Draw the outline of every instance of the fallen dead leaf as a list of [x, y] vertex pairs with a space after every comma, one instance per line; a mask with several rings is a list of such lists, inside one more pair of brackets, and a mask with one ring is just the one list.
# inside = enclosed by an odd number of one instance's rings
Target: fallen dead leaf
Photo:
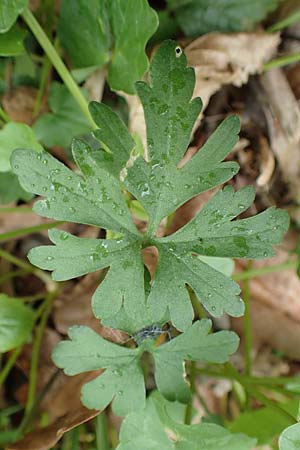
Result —
[[260, 136], [259, 142], [260, 146], [260, 168], [261, 172], [259, 176], [256, 180], [257, 186], [261, 188], [265, 188], [269, 185], [270, 181], [275, 169], [275, 160], [274, 155], [270, 148], [269, 144], [267, 140], [264, 136]]
[[47, 450], [53, 447], [61, 438], [66, 432], [81, 424], [86, 422], [98, 415], [101, 411], [87, 409], [81, 405], [76, 409], [70, 411], [69, 413], [58, 419], [49, 426], [33, 431], [17, 442], [6, 449], [7, 450]]
[[[300, 201], [300, 107], [284, 73], [281, 69], [274, 69], [264, 73], [261, 77], [261, 82], [267, 97], [267, 103], [261, 103], [268, 123], [271, 148], [277, 159], [280, 170], [281, 177], [288, 187], [289, 191], [287, 197], [291, 200]], [[294, 218], [300, 222], [300, 217], [298, 209], [292, 212]]]
[[37, 91], [36, 89], [28, 86], [20, 86], [10, 92], [5, 93], [2, 99], [3, 107], [5, 111], [8, 115], [12, 121], [25, 123], [31, 126], [33, 119], [33, 113]]
[[[280, 37], [278, 33], [269, 34], [262, 32], [254, 33], [236, 33], [232, 34], [212, 33], [202, 36], [193, 41], [185, 48], [188, 64], [195, 68], [196, 82], [193, 97], [200, 96], [203, 103], [202, 115], [212, 95], [216, 92], [224, 85], [231, 84], [235, 86], [240, 86], [247, 83], [249, 76], [261, 72], [264, 63], [270, 59], [275, 52], [280, 41]], [[138, 133], [141, 138], [146, 149], [146, 131], [142, 106], [137, 96], [131, 96], [125, 95], [129, 108], [129, 131]], [[200, 114], [194, 129], [198, 127], [201, 120]]]
[[[251, 321], [253, 342], [258, 348], [265, 344], [267, 344], [276, 349], [283, 352], [289, 357], [296, 360], [300, 360], [300, 303], [299, 299], [300, 285], [300, 281], [294, 269], [289, 269], [272, 273], [259, 277], [253, 278], [250, 283], [250, 297]], [[251, 264], [253, 269], [258, 269], [267, 266], [277, 265], [290, 259], [288, 249], [295, 236], [290, 235], [286, 240], [284, 245], [277, 249], [276, 256], [264, 261], [255, 261]], [[233, 327], [240, 335], [243, 335], [243, 318], [236, 319], [232, 319]], [[236, 268], [245, 269], [245, 263], [241, 261], [237, 261]]]

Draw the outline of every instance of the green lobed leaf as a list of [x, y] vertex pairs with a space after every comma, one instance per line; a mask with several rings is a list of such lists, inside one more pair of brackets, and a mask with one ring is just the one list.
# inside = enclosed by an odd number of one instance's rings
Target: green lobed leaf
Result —
[[26, 306], [18, 299], [9, 297], [4, 294], [0, 294], [0, 352], [6, 352], [19, 346], [26, 342], [29, 338], [34, 324], [34, 313], [30, 308]]
[[104, 339], [94, 331], [87, 327], [81, 326], [74, 326], [69, 329], [69, 336], [72, 341], [64, 341], [58, 344], [54, 350], [52, 356], [54, 362], [58, 367], [63, 368], [66, 375], [73, 375], [88, 371], [106, 368], [105, 372], [90, 382], [84, 385], [82, 391], [82, 403], [87, 407], [91, 409], [103, 409], [112, 401], [113, 411], [119, 415], [126, 415], [129, 411], [136, 410], [143, 408], [145, 403], [145, 390], [143, 373], [138, 363], [139, 349], [130, 349], [116, 345]]
[[243, 315], [243, 304], [238, 296], [240, 291], [238, 285], [222, 274], [193, 256], [194, 253], [211, 256], [228, 257], [264, 258], [274, 255], [273, 245], [281, 242], [283, 234], [287, 231], [289, 223], [288, 214], [284, 211], [271, 208], [253, 217], [236, 221], [232, 220], [250, 206], [254, 198], [254, 189], [250, 186], [235, 192], [230, 185], [216, 194], [189, 223], [172, 235], [159, 239], [154, 239], [159, 251], [159, 261], [153, 286], [148, 300], [155, 320], [159, 320], [168, 310], [172, 321], [178, 329], [184, 329], [190, 324], [193, 317], [193, 313], [185, 287], [186, 283], [190, 285], [207, 310], [214, 316], [219, 316], [225, 312], [234, 316]]
[[119, 176], [120, 172], [125, 166], [130, 157], [130, 155], [135, 146], [135, 142], [121, 118], [105, 104], [96, 102], [90, 102], [89, 107], [90, 112], [95, 122], [99, 128], [93, 132], [94, 137], [100, 141], [100, 142], [107, 150], [111, 154], [113, 158], [111, 162], [112, 172], [117, 176]]
[[158, 25], [158, 20], [155, 11], [149, 7], [147, 0], [116, 0], [112, 1], [94, 0], [87, 2], [83, 0], [63, 0], [62, 4], [58, 30], [60, 41], [67, 51], [75, 67], [80, 68], [108, 64], [108, 79], [110, 86], [113, 90], [122, 90], [130, 94], [134, 94], [134, 82], [142, 77], [148, 66], [148, 61], [145, 51], [146, 43], [155, 31]]
[[23, 42], [26, 35], [26, 31], [15, 24], [10, 30], [5, 33], [0, 33], [0, 56], [17, 56], [25, 53], [24, 43]]
[[173, 41], [165, 41], [154, 56], [150, 69], [151, 87], [143, 82], [136, 83], [136, 88], [143, 104], [147, 128], [147, 138], [149, 162], [145, 161], [142, 157], [138, 158], [132, 168], [129, 169], [125, 184], [129, 191], [138, 199], [150, 216], [149, 230], [153, 233], [163, 218], [167, 216], [189, 199], [199, 193], [210, 189], [232, 178], [238, 170], [238, 165], [233, 162], [221, 162], [237, 142], [240, 126], [238, 118], [233, 116], [224, 121], [194, 158], [182, 168], [177, 167], [185, 152], [190, 141], [192, 129], [201, 109], [201, 100], [198, 98], [191, 100], [195, 82], [194, 69], [186, 67], [186, 57]]
[[105, 340], [94, 331], [84, 326], [74, 326], [69, 329], [70, 341], [64, 341], [58, 344], [54, 350], [52, 355], [54, 363], [68, 375], [74, 375], [84, 372], [106, 368], [106, 371], [92, 381], [85, 384], [82, 390], [82, 401], [87, 408], [103, 409], [112, 401], [114, 410], [117, 414], [124, 415], [131, 411], [144, 408], [145, 402], [145, 390], [143, 374], [140, 361], [144, 351], [152, 353], [155, 361], [155, 378], [159, 390], [166, 398], [183, 402], [187, 402], [189, 398], [189, 390], [184, 380], [183, 365], [185, 360], [200, 360], [212, 362], [224, 362], [228, 360], [229, 355], [235, 351], [238, 345], [238, 337], [234, 332], [225, 331], [208, 335], [211, 325], [209, 319], [194, 323], [192, 327], [183, 334], [169, 342], [158, 347], [154, 345], [155, 334], [145, 334], [144, 338], [140, 340], [140, 345], [135, 349], [126, 348]]
[[300, 447], [300, 424], [298, 423], [296, 424], [291, 426], [285, 429], [281, 435], [280, 434], [278, 445], [279, 443], [279, 450], [298, 450]]
[[183, 360], [200, 361], [215, 363], [223, 363], [228, 361], [230, 355], [237, 350], [239, 339], [235, 333], [230, 331], [223, 331], [212, 334], [208, 334], [211, 328], [211, 321], [206, 319], [196, 322], [181, 335], [166, 344], [155, 348], [153, 352], [155, 363], [155, 378], [158, 389], [165, 398], [172, 401], [176, 400], [185, 403], [189, 400], [190, 394], [189, 388], [184, 379], [184, 371]]
[[0, 131], [0, 172], [6, 172], [11, 170], [10, 159], [12, 153], [14, 149], [19, 148], [30, 149], [36, 152], [40, 152], [43, 150], [42, 146], [38, 143], [37, 139], [32, 129], [26, 124], [20, 123], [8, 122]]
[[33, 129], [39, 141], [40, 141], [47, 147], [59, 146], [66, 147], [71, 144], [72, 138], [82, 135], [90, 131], [91, 127], [87, 119], [79, 107], [76, 101], [65, 86], [62, 84], [57, 82], [53, 82], [50, 87], [49, 100], [49, 105], [52, 112], [43, 115], [37, 119], [33, 126]]
[[147, 69], [148, 65], [148, 60], [145, 51], [145, 47], [149, 39], [157, 29], [158, 23], [157, 13], [149, 6], [147, 0], [115, 0], [108, 3], [112, 32], [114, 39], [114, 47], [108, 71], [108, 81], [112, 89], [125, 91], [130, 94], [135, 94], [134, 82], [140, 79]]
[[146, 408], [142, 412], [129, 414], [122, 423], [120, 434], [120, 442], [116, 450], [206, 450], [214, 450], [218, 449], [227, 450], [250, 450], [255, 444], [255, 440], [241, 434], [232, 434], [225, 429], [218, 425], [201, 423], [196, 425], [186, 425], [177, 422], [170, 418], [166, 412], [166, 407], [170, 404], [158, 396], [154, 392], [147, 400]]
[[4, 33], [8, 31], [16, 20], [18, 16], [23, 10], [27, 4], [29, 0], [1, 0], [0, 5], [0, 33]]
[[[73, 172], [46, 153], [37, 156], [21, 150], [15, 152], [13, 158], [14, 170], [24, 188], [47, 198], [35, 204], [34, 210], [44, 216], [56, 219], [95, 225], [121, 234], [121, 248], [113, 256], [115, 243], [109, 244], [109, 256], [104, 260], [96, 248], [97, 244], [71, 237], [70, 244], [63, 247], [58, 238], [58, 248], [48, 246], [37, 250], [30, 255], [32, 262], [59, 274], [61, 280], [111, 266], [103, 284], [96, 292], [93, 299], [94, 312], [109, 325], [131, 332], [155, 322], [160, 324], [170, 319], [179, 330], [185, 330], [191, 325], [194, 315], [186, 288], [186, 283], [193, 289], [203, 304], [212, 315], [218, 316], [225, 312], [237, 317], [243, 313], [243, 304], [239, 297], [240, 287], [223, 274], [202, 260], [200, 256], [217, 257], [267, 257], [273, 255], [273, 245], [279, 243], [288, 226], [288, 214], [271, 208], [254, 217], [238, 220], [233, 220], [248, 208], [254, 199], [254, 191], [251, 187], [235, 192], [230, 186], [218, 192], [187, 225], [172, 235], [162, 238], [155, 237], [156, 230], [161, 220], [190, 198], [231, 178], [237, 171], [237, 163], [221, 162], [235, 145], [240, 125], [236, 116], [226, 118], [196, 155], [181, 169], [178, 165], [189, 143], [193, 125], [201, 106], [199, 99], [191, 100], [194, 87], [194, 74], [192, 69], [186, 67], [186, 58], [174, 42], [168, 41], [161, 45], [151, 63], [151, 86], [140, 82], [136, 84], [144, 106], [147, 125], [149, 163], [140, 156], [134, 162], [131, 156], [136, 145], [120, 118], [105, 105], [91, 104], [90, 110], [99, 128], [94, 134], [108, 153], [104, 159], [102, 149], [94, 150], [82, 141], [74, 140], [73, 155], [82, 175]], [[140, 253], [142, 248], [155, 245], [159, 252], [159, 262], [146, 307], [142, 285], [143, 269]], [[151, 219], [146, 235], [138, 234], [121, 191], [120, 180], [121, 173], [127, 189], [134, 195]], [[62, 266], [59, 256], [66, 262]]]
[[209, 32], [216, 31], [230, 32], [245, 31], [253, 29], [255, 25], [261, 21], [278, 6], [280, 0], [252, 0], [250, 3], [249, 0], [216, 0], [213, 1], [209, 0], [167, 0], [169, 8], [174, 14], [179, 24], [187, 36], [198, 36]]
[[[60, 230], [53, 229], [49, 231], [49, 238], [56, 245], [52, 246], [44, 246], [33, 248], [28, 255], [29, 261], [45, 270], [53, 270], [52, 279], [59, 281], [71, 279], [101, 269], [110, 267], [108, 274], [93, 295], [93, 309], [95, 316], [102, 319], [103, 323], [109, 324], [111, 318], [118, 314], [122, 308], [128, 318], [123, 329], [129, 332], [133, 332], [149, 324], [146, 312], [144, 285], [144, 271], [139, 242], [134, 239], [101, 239], [79, 238]], [[128, 319], [133, 316], [133, 321]]]
[[35, 193], [46, 197], [46, 199], [36, 202], [33, 209], [39, 214], [46, 217], [93, 225], [116, 231], [137, 234], [124, 198], [121, 193], [119, 181], [114, 177], [97, 165], [93, 157], [92, 149], [84, 142], [79, 140], [74, 140], [72, 148], [74, 158], [81, 169], [82, 175], [75, 173], [46, 152], [37, 153], [18, 149], [12, 156], [12, 166], [14, 171], [19, 177], [20, 182], [23, 188]]

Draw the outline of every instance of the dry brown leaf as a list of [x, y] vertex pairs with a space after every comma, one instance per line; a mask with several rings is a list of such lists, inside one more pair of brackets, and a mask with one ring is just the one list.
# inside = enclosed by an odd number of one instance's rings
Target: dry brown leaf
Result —
[[269, 144], [267, 140], [264, 136], [260, 136], [259, 140], [260, 148], [260, 170], [261, 170], [260, 174], [256, 180], [257, 187], [264, 188], [269, 185], [270, 181], [275, 169], [275, 160], [274, 155], [270, 148]]
[[2, 98], [2, 101], [4, 109], [12, 121], [25, 123], [31, 126], [33, 119], [33, 113], [37, 91], [36, 89], [28, 86], [20, 86], [15, 89], [11, 92], [6, 93]]
[[[298, 102], [289, 84], [283, 71], [279, 69], [274, 69], [267, 72], [261, 76], [262, 85], [267, 96], [268, 103], [262, 105], [264, 110], [268, 125], [270, 138], [270, 144], [279, 164], [282, 179], [289, 188], [288, 198], [294, 200], [300, 200], [300, 110]], [[295, 217], [299, 222], [300, 219], [299, 213], [296, 212]]]
[[196, 79], [196, 83], [194, 91], [194, 96], [200, 96], [203, 103], [203, 110], [205, 109], [211, 96], [220, 89], [222, 85], [230, 84], [239, 87], [248, 82], [249, 76], [260, 72], [264, 63], [270, 59], [275, 52], [280, 41], [280, 34], [270, 34], [262, 32], [254, 33], [239, 33], [229, 34], [213, 33], [205, 35], [197, 39], [188, 45], [185, 50], [189, 65], [195, 68]]
[[53, 447], [61, 438], [66, 432], [98, 415], [100, 411], [90, 410], [81, 405], [76, 409], [71, 410], [68, 414], [58, 419], [50, 425], [44, 428], [38, 429], [30, 433], [20, 440], [6, 449], [7, 450], [47, 450]]
[[[300, 281], [294, 269], [290, 269], [272, 273], [259, 277], [253, 278], [250, 283], [250, 296], [252, 333], [254, 342], [258, 347], [264, 344], [268, 344], [273, 348], [283, 351], [286, 355], [293, 359], [300, 360], [300, 304], [299, 299], [300, 285]], [[270, 266], [282, 263], [289, 259], [289, 254], [287, 250], [283, 248], [279, 248], [275, 257], [262, 261], [255, 261], [252, 265], [253, 270], [266, 266]], [[232, 319], [234, 329], [243, 335], [243, 319]], [[245, 268], [245, 263], [237, 260], [237, 267], [241, 268]], [[285, 248], [291, 245], [286, 240]]]
[[98, 69], [86, 80], [84, 84], [84, 88], [88, 91], [89, 100], [92, 101], [92, 100], [100, 102], [102, 98], [105, 84], [106, 74], [106, 69], [102, 67]]
[[[275, 52], [280, 40], [279, 34], [269, 34], [261, 32], [254, 33], [240, 33], [228, 34], [214, 33], [208, 34], [196, 39], [187, 46], [185, 50], [189, 65], [195, 68], [196, 82], [193, 97], [200, 96], [203, 103], [202, 114], [205, 109], [212, 95], [220, 89], [223, 85], [232, 84], [235, 86], [240, 86], [247, 83], [249, 76], [260, 72], [264, 63], [270, 59]], [[129, 96], [125, 96], [129, 106], [129, 125], [130, 131], [138, 133], [142, 139], [145, 149], [146, 147], [146, 132], [143, 111], [140, 101], [136, 96]], [[200, 124], [201, 116], [199, 117], [195, 128]]]

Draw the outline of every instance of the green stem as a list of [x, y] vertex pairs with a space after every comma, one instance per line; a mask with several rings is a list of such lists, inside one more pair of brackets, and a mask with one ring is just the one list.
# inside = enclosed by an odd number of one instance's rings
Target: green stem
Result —
[[48, 291], [50, 292], [56, 290], [57, 286], [57, 283], [53, 281], [51, 277], [43, 271], [39, 269], [36, 268], [30, 264], [20, 259], [0, 248], [0, 257], [1, 257], [15, 265], [20, 268], [31, 273], [44, 282]]
[[29, 9], [25, 8], [22, 14], [24, 20], [30, 29], [45, 52], [47, 56], [58, 73], [66, 86], [75, 99], [88, 120], [92, 128], [96, 129], [97, 127], [92, 118], [89, 111], [88, 107], [88, 103], [67, 68], [58, 54], [55, 48]]
[[0, 234], [0, 242], [3, 242], [9, 240], [14, 239], [25, 236], [29, 234], [30, 234], [49, 229], [54, 228], [64, 223], [65, 222], [59, 221], [54, 221], [56, 222], [45, 223], [40, 225], [29, 227], [22, 228], [14, 230], [4, 233]]
[[202, 306], [193, 290], [190, 288], [188, 288], [188, 291], [192, 305], [194, 310], [197, 314], [199, 319], [203, 319], [206, 318], [206, 315], [204, 311]]
[[260, 401], [264, 405], [269, 407], [278, 412], [287, 419], [291, 424], [298, 423], [294, 416], [289, 413], [272, 400], [271, 400], [263, 394], [255, 387], [253, 385], [253, 378], [240, 375], [232, 365], [228, 363], [225, 366], [222, 371], [209, 371], [200, 369], [196, 369], [196, 372], [210, 376], [224, 378], [228, 379], [235, 380], [241, 384], [244, 388], [248, 394]]
[[299, 62], [300, 60], [300, 54], [298, 53], [294, 53], [296, 54], [285, 55], [281, 57], [269, 61], [263, 65], [263, 70], [266, 71], [276, 68], [284, 67], [285, 66], [292, 63]]
[[9, 117], [0, 105], [0, 116], [2, 120], [6, 123], [10, 122], [10, 118]]
[[96, 441], [98, 450], [110, 450], [109, 440], [108, 436], [108, 432], [106, 415], [106, 411], [104, 409], [95, 419]]
[[[244, 323], [244, 328], [245, 350], [245, 373], [247, 376], [251, 376], [251, 350], [252, 346], [251, 341], [252, 343], [251, 334], [251, 327], [250, 304], [250, 279], [244, 281], [243, 297], [245, 306]], [[251, 261], [248, 266], [249, 270], [251, 267]]]
[[[257, 377], [253, 376], [249, 377], [244, 375], [239, 374], [239, 377], [243, 379], [248, 384], [260, 385], [264, 387], [281, 386], [291, 383], [300, 383], [300, 377]], [[228, 373], [225, 369], [217, 370], [204, 369], [200, 368], [196, 368], [196, 372], [202, 374], [213, 377], [235, 379], [235, 377]]]
[[233, 376], [244, 388], [250, 395], [258, 400], [263, 404], [268, 407], [278, 412], [290, 422], [291, 425], [297, 423], [296, 418], [272, 400], [271, 400], [263, 394], [255, 387], [251, 386], [250, 383], [245, 382], [245, 380], [231, 364], [227, 363], [225, 366], [227, 372]]
[[295, 269], [298, 267], [298, 261], [288, 261], [283, 263], [271, 266], [261, 267], [263, 268], [258, 269], [254, 269], [248, 270], [234, 274], [232, 278], [236, 281], [241, 281], [257, 277], [266, 275], [272, 273], [284, 270]]
[[6, 282], [7, 281], [13, 278], [25, 275], [29, 271], [22, 270], [19, 270], [15, 271], [11, 271], [0, 276], [0, 286]]
[[13, 350], [13, 351], [10, 355], [6, 363], [0, 373], [0, 386], [3, 384], [10, 372], [10, 371], [13, 367], [22, 349], [22, 346], [20, 346]]
[[32, 208], [28, 207], [19, 206], [17, 207], [6, 207], [0, 208], [0, 214], [3, 213], [32, 213]]
[[36, 390], [38, 374], [38, 365], [42, 339], [43, 335], [49, 316], [51, 312], [52, 306], [53, 301], [58, 291], [58, 290], [48, 293], [44, 303], [44, 308], [42, 313], [40, 322], [38, 326], [36, 336], [33, 344], [32, 351], [31, 363], [29, 375], [29, 383], [27, 400], [25, 410], [25, 418], [27, 414], [28, 415], [34, 403], [35, 394]]
[[189, 378], [190, 382], [191, 390], [191, 397], [186, 407], [184, 423], [188, 425], [190, 425], [191, 424], [193, 408], [193, 395], [195, 391], [196, 366], [194, 361], [193, 363], [193, 360], [190, 364]]
[[265, 31], [269, 32], [274, 32], [279, 31], [294, 23], [299, 21], [300, 23], [300, 11], [298, 11], [296, 12], [291, 14], [291, 15], [284, 19], [274, 24]]
[[51, 62], [47, 56], [45, 56], [42, 68], [41, 75], [41, 79], [39, 87], [35, 101], [33, 113], [33, 117], [35, 117], [39, 114], [42, 102], [43, 97], [47, 84], [47, 83], [52, 65]]

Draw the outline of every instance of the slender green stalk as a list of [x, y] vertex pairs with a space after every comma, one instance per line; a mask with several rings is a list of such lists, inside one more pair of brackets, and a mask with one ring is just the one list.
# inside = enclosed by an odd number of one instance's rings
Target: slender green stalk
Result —
[[298, 11], [296, 12], [291, 14], [291, 15], [284, 19], [274, 24], [265, 31], [269, 32], [274, 32], [279, 31], [296, 22], [300, 22], [300, 11]]
[[15, 265], [20, 268], [31, 273], [44, 282], [48, 291], [50, 292], [56, 290], [58, 284], [54, 281], [52, 279], [48, 274], [41, 270], [36, 268], [30, 264], [20, 259], [0, 248], [0, 257], [1, 257]]
[[0, 105], [0, 116], [2, 120], [6, 123], [10, 122], [10, 118], [9, 117]]
[[207, 318], [206, 317], [206, 316], [202, 306], [193, 290], [189, 288], [188, 287], [188, 291], [192, 305], [194, 310], [197, 314], [199, 319]]
[[280, 57], [273, 60], [269, 61], [263, 65], [263, 70], [266, 71], [276, 68], [284, 67], [285, 66], [292, 63], [299, 62], [300, 60], [300, 53], [293, 53], [295, 54], [291, 54]]
[[0, 276], [0, 286], [6, 282], [7, 281], [11, 279], [17, 277], [22, 276], [27, 273], [28, 273], [28, 271], [22, 270], [18, 270], [16, 271], [11, 271]]
[[0, 214], [3, 213], [30, 213], [32, 212], [32, 208], [28, 207], [19, 206], [17, 207], [1, 207], [0, 210]]
[[41, 74], [41, 79], [39, 87], [35, 101], [33, 113], [33, 117], [35, 117], [39, 114], [42, 102], [43, 96], [44, 95], [52, 65], [51, 62], [47, 56], [45, 56], [44, 59]]
[[2, 242], [21, 237], [41, 231], [46, 230], [57, 227], [58, 226], [64, 223], [65, 222], [59, 221], [53, 221], [55, 222], [45, 223], [40, 225], [29, 227], [22, 228], [14, 230], [4, 233], [0, 234], [0, 242]]
[[[244, 331], [245, 349], [244, 347], [245, 355], [245, 373], [247, 376], [251, 376], [251, 351], [252, 347], [251, 330], [251, 325], [250, 304], [250, 279], [244, 281], [243, 296], [245, 306], [244, 321]], [[249, 270], [251, 267], [251, 261], [248, 265]]]
[[50, 292], [45, 299], [44, 306], [40, 322], [38, 326], [32, 349], [32, 354], [30, 370], [29, 375], [29, 384], [27, 400], [25, 410], [25, 417], [33, 407], [37, 383], [38, 371], [38, 364], [41, 345], [43, 334], [50, 314], [52, 309], [53, 300], [57, 294], [58, 290], [55, 291]]
[[20, 346], [13, 350], [8, 359], [6, 363], [0, 373], [0, 386], [4, 383], [6, 379], [14, 365], [22, 349], [22, 346]]
[[294, 416], [293, 416], [287, 411], [280, 406], [275, 402], [267, 397], [263, 394], [255, 387], [250, 385], [250, 383], [247, 383], [234, 367], [228, 362], [225, 366], [226, 371], [234, 377], [244, 388], [250, 395], [260, 401], [261, 403], [279, 413], [292, 424], [297, 423], [297, 421]]
[[107, 426], [106, 411], [104, 410], [94, 419], [95, 425], [97, 450], [110, 450], [109, 440], [107, 430]]
[[44, 31], [39, 24], [29, 9], [25, 8], [22, 14], [24, 20], [30, 29], [45, 52], [47, 56], [74, 98], [87, 118], [92, 128], [96, 129], [97, 127], [93, 120], [91, 116], [88, 108], [88, 104], [85, 98], [67, 68], [58, 54], [55, 48]]
[[[264, 387], [283, 386], [290, 383], [300, 383], [300, 377], [260, 377], [250, 376], [250, 377], [240, 374], [239, 373], [239, 377], [244, 380], [244, 382], [249, 384], [260, 385]], [[212, 370], [204, 368], [196, 368], [196, 372], [205, 375], [218, 378], [222, 378], [235, 379], [235, 377], [223, 368], [219, 368], [218, 370]]]
[[35, 398], [34, 403], [30, 411], [25, 415], [24, 416], [21, 422], [17, 431], [17, 439], [21, 438], [24, 433], [25, 432], [32, 421], [37, 414], [39, 405], [60, 373], [61, 373], [59, 369], [57, 369], [50, 378]]
[[188, 425], [190, 425], [191, 424], [193, 408], [193, 394], [195, 393], [195, 389], [196, 367], [195, 362], [192, 361], [190, 364], [189, 377], [191, 393], [191, 397], [186, 407], [184, 423]]
[[234, 274], [232, 278], [236, 281], [241, 281], [250, 279], [261, 276], [284, 270], [295, 269], [298, 267], [298, 261], [294, 260], [296, 261], [289, 261], [279, 264], [276, 265], [263, 267], [259, 269], [254, 269], [246, 270], [242, 272], [235, 274]]
[[252, 382], [253, 378], [251, 377], [246, 377], [238, 373], [232, 365], [228, 363], [224, 365], [222, 370], [216, 371], [209, 371], [200, 369], [196, 369], [196, 373], [201, 373], [210, 376], [217, 377], [234, 380], [239, 382], [250, 396], [256, 399], [266, 406], [267, 406], [280, 413], [286, 419], [292, 424], [297, 423], [295, 417], [293, 416], [275, 402], [267, 397], [263, 394], [255, 387], [254, 387]]

